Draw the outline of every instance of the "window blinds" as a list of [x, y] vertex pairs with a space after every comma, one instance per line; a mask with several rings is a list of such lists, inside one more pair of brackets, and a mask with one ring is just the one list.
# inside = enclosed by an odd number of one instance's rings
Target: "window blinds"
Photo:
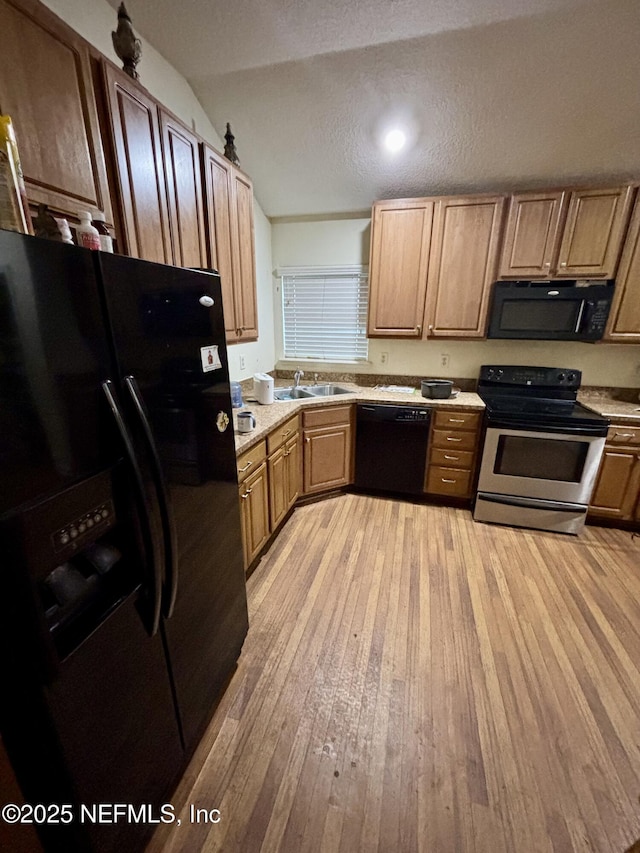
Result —
[[320, 267], [286, 268], [279, 271], [282, 282], [284, 357], [339, 362], [361, 361], [368, 359], [367, 315], [368, 278], [366, 266], [347, 267]]

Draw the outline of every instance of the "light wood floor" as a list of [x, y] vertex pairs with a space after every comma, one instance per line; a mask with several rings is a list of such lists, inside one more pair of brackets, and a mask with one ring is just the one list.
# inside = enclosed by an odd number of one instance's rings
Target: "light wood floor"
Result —
[[179, 827], [159, 830], [150, 847], [154, 851], [193, 851], [317, 853], [517, 853], [622, 852], [640, 837], [640, 540], [628, 532], [590, 527], [578, 538], [474, 523], [468, 511], [347, 495], [297, 509], [248, 583], [251, 627], [237, 670], [205, 738], [173, 801], [221, 811], [219, 824], [192, 824], [186, 807]]

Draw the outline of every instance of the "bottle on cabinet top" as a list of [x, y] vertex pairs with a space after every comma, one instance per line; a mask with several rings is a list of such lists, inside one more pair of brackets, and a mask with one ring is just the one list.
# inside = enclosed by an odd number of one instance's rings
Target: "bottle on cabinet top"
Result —
[[91, 224], [91, 213], [87, 211], [78, 212], [80, 223], [76, 228], [76, 237], [78, 245], [93, 250], [100, 250], [100, 236], [97, 229]]
[[105, 252], [113, 253], [113, 240], [105, 223], [105, 214], [99, 211], [94, 214], [92, 222], [93, 227], [97, 230], [99, 237], [100, 245], [100, 249]]

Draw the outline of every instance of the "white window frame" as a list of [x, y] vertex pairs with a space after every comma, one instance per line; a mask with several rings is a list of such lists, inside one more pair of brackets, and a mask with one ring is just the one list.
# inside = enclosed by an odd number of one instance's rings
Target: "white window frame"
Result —
[[[324, 266], [282, 267], [277, 270], [281, 286], [283, 360], [350, 364], [359, 364], [368, 362], [367, 316], [368, 294], [368, 267], [361, 265], [345, 266]], [[295, 284], [301, 284], [298, 321], [292, 314], [290, 300], [295, 297]], [[355, 291], [349, 296], [349, 287]], [[315, 286], [315, 294], [309, 289]]]

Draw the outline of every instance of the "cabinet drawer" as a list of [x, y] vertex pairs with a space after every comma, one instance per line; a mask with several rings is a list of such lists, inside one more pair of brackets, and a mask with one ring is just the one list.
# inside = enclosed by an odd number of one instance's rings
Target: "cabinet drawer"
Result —
[[452, 448], [442, 449], [433, 447], [431, 451], [430, 458], [430, 462], [432, 465], [471, 470], [474, 458], [474, 453], [470, 451], [459, 451]]
[[269, 455], [272, 453], [286, 441], [290, 439], [299, 429], [299, 415], [297, 414], [273, 430], [267, 437], [267, 451]]
[[254, 472], [258, 467], [266, 458], [266, 442], [263, 440], [237, 458], [238, 481], [241, 482]]
[[305, 429], [310, 428], [328, 425], [349, 425], [351, 417], [351, 405], [325, 407], [303, 412], [303, 425]]
[[471, 472], [463, 470], [449, 468], [438, 466], [430, 466], [427, 475], [426, 492], [460, 497], [468, 497], [471, 479]]
[[448, 429], [434, 429], [432, 433], [432, 448], [452, 448], [458, 450], [474, 450], [477, 440], [477, 434], [474, 432], [466, 432]]
[[447, 412], [443, 411], [436, 411], [433, 424], [436, 429], [476, 430], [480, 422], [481, 417], [481, 413], [477, 412], [451, 411]]
[[633, 427], [625, 425], [611, 425], [608, 430], [606, 442], [609, 444], [620, 445], [640, 445], [640, 427]]

